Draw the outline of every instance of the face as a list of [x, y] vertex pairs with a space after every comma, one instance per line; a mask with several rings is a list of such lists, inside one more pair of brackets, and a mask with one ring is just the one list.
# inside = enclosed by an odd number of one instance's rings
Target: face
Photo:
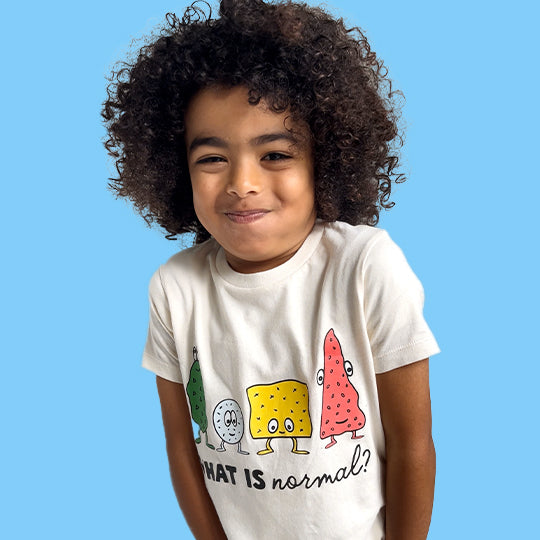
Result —
[[221, 439], [230, 444], [235, 444], [241, 441], [244, 431], [243, 416], [239, 404], [234, 400], [230, 399], [226, 399], [219, 402], [213, 413], [213, 421], [215, 429]]
[[215, 88], [202, 90], [192, 100], [185, 115], [187, 156], [192, 185], [194, 206], [199, 221], [223, 248], [229, 265], [238, 272], [251, 273], [271, 269], [281, 264], [294, 255], [312, 229], [316, 218], [314, 200], [313, 167], [308, 128], [292, 121], [289, 114], [271, 112], [263, 102], [256, 106], [248, 104], [248, 92], [243, 86], [230, 89]]

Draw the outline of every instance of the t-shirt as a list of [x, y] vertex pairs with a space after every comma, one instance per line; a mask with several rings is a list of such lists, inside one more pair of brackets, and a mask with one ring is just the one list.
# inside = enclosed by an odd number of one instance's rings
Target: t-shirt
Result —
[[379, 540], [384, 537], [384, 503], [385, 443], [378, 402], [375, 375], [420, 360], [440, 351], [423, 317], [423, 289], [400, 250], [383, 229], [318, 221], [300, 249], [285, 263], [267, 271], [251, 274], [236, 273], [227, 263], [223, 249], [212, 239], [176, 254], [152, 276], [150, 287], [150, 324], [142, 365], [165, 379], [184, 384], [194, 424], [198, 452], [207, 487], [229, 540], [318, 538]]

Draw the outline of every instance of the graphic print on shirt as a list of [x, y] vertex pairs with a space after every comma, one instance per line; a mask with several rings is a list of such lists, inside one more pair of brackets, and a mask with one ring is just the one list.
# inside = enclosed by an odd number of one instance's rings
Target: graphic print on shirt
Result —
[[201, 441], [201, 434], [204, 433], [206, 445], [212, 449], [216, 448], [208, 442], [208, 433], [207, 435], [208, 421], [206, 411], [206, 403], [203, 384], [202, 375], [198, 358], [198, 352], [196, 347], [193, 347], [193, 357], [194, 361], [190, 371], [189, 381], [186, 387], [186, 391], [191, 409], [191, 415], [193, 420], [199, 427], [199, 436], [194, 440], [198, 445]]
[[283, 380], [274, 383], [251, 386], [247, 390], [248, 399], [250, 404], [250, 420], [249, 425], [251, 436], [255, 439], [266, 439], [266, 448], [257, 452], [258, 456], [275, 452], [271, 446], [271, 439], [280, 438], [291, 438], [293, 443], [292, 452], [296, 454], [309, 454], [308, 451], [298, 449], [298, 438], [311, 438], [312, 426], [309, 411], [308, 387], [304, 383], [294, 380]]
[[352, 439], [360, 439], [364, 435], [358, 435], [357, 431], [365, 426], [366, 418], [358, 404], [359, 395], [349, 378], [353, 373], [352, 363], [344, 359], [340, 343], [335, 335], [334, 330], [330, 329], [324, 339], [324, 369], [320, 369], [317, 374], [317, 381], [319, 385], [323, 385], [320, 435], [321, 439], [330, 438], [330, 442], [325, 446], [326, 450], [336, 444], [335, 436], [348, 432], [352, 432]]
[[247, 456], [250, 453], [241, 449], [241, 442], [244, 432], [244, 423], [242, 411], [238, 403], [232, 399], [223, 399], [215, 408], [213, 414], [213, 422], [215, 430], [221, 439], [221, 445], [215, 449], [219, 452], [226, 451], [225, 442], [232, 445], [237, 444], [237, 452]]

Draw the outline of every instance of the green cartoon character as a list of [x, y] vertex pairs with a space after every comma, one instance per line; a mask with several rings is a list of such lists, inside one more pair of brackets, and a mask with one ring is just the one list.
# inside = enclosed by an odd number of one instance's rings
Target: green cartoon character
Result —
[[186, 388], [187, 395], [191, 409], [191, 415], [193, 420], [199, 427], [199, 436], [194, 440], [198, 445], [201, 441], [201, 433], [205, 434], [206, 445], [212, 449], [216, 448], [208, 442], [208, 436], [207, 431], [208, 425], [208, 421], [206, 413], [206, 405], [202, 377], [198, 355], [197, 348], [193, 347], [193, 357], [194, 361], [190, 371], [189, 381]]

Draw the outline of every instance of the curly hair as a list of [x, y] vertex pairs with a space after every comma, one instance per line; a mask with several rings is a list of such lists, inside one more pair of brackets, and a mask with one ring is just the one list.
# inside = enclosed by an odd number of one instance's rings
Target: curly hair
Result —
[[119, 197], [127, 197], [149, 225], [155, 222], [167, 231], [169, 240], [185, 232], [195, 233], [195, 243], [210, 237], [195, 215], [184, 140], [184, 115], [193, 96], [202, 89], [212, 86], [245, 86], [249, 92], [249, 102], [255, 106], [262, 100], [275, 112], [291, 111], [291, 116], [308, 124], [312, 139], [316, 217], [325, 221], [341, 220], [353, 224], [377, 224], [381, 209], [394, 206], [389, 200], [393, 182], [405, 181], [404, 175], [393, 172], [399, 160], [395, 149], [404, 143], [398, 128], [398, 91], [394, 91], [385, 66], [371, 49], [366, 37], [358, 27], [347, 28], [342, 19], [335, 19], [321, 8], [290, 1], [268, 3], [261, 0], [220, 0], [219, 18], [213, 18], [207, 2], [196, 2], [186, 9], [182, 19], [168, 12], [164, 24], [131, 62], [121, 62], [111, 75], [102, 113], [108, 132], [105, 147], [114, 159], [118, 177], [110, 178], [109, 188]]

